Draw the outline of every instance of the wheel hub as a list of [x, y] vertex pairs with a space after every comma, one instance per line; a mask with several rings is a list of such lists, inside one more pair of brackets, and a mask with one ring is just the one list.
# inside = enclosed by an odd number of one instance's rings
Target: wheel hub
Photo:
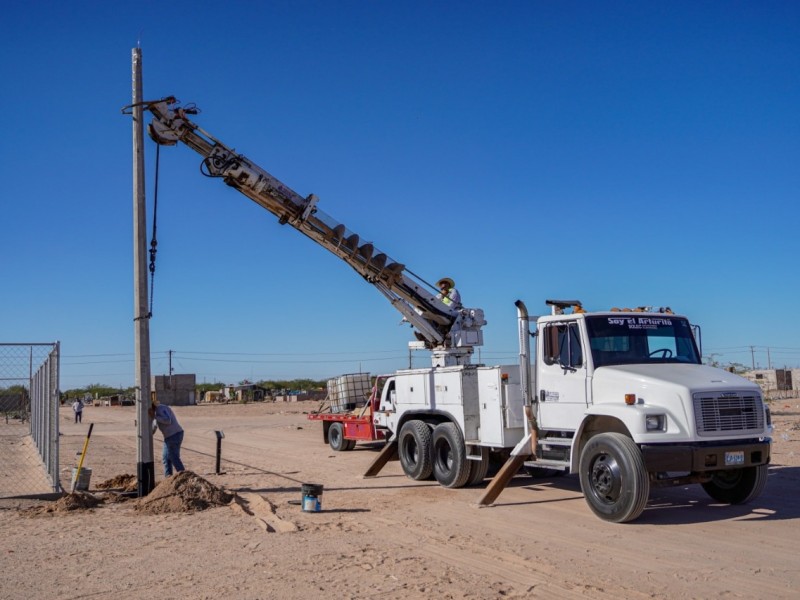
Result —
[[598, 497], [610, 501], [616, 500], [619, 496], [621, 484], [620, 468], [617, 462], [610, 456], [606, 454], [597, 457], [592, 466], [590, 477], [593, 489]]

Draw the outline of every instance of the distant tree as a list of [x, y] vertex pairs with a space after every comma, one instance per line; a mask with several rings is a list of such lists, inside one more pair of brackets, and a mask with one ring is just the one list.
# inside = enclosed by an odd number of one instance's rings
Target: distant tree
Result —
[[296, 379], [292, 380], [261, 380], [256, 384], [260, 386], [269, 389], [292, 390], [311, 390], [324, 389], [328, 383], [324, 380], [323, 381], [308, 379]]
[[7, 388], [0, 388], [0, 391], [2, 391], [13, 394], [27, 394], [27, 387], [20, 385], [12, 385]]
[[105, 384], [95, 383], [84, 387], [78, 388], [73, 388], [62, 392], [62, 399], [71, 398], [82, 397], [88, 394], [94, 397], [120, 395], [131, 398], [135, 397], [136, 391], [135, 387], [126, 388], [114, 387]]

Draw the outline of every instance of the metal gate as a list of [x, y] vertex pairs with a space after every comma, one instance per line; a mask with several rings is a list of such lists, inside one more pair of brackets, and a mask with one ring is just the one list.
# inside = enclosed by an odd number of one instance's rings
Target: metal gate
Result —
[[60, 491], [59, 470], [59, 360], [60, 342], [49, 343], [0, 343], [0, 457], [0, 497], [31, 495], [56, 492]]
[[788, 391], [793, 390], [792, 377], [792, 371], [789, 369], [776, 369], [777, 387], [778, 391]]

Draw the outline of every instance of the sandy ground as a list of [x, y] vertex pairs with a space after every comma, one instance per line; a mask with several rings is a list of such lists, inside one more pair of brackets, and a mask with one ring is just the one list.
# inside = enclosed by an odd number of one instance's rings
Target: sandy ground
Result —
[[[656, 489], [640, 520], [619, 526], [598, 520], [585, 505], [576, 476], [537, 480], [519, 474], [491, 508], [475, 507], [484, 487], [451, 490], [405, 478], [398, 462], [390, 462], [375, 479], [361, 478], [380, 447], [360, 444], [354, 451], [335, 453], [322, 442], [321, 423], [307, 421], [308, 404], [219, 405], [176, 408], [186, 432], [183, 455], [188, 470], [214, 489], [235, 493], [235, 501], [203, 510], [170, 512], [142, 510], [138, 500], [103, 503], [94, 508], [67, 510], [53, 502], [13, 499], [0, 500], [0, 599], [144, 598], [525, 598], [796, 598], [800, 578], [797, 551], [800, 535], [800, 399], [774, 402], [775, 428], [772, 465], [765, 493], [750, 506], [715, 505], [698, 486]], [[86, 407], [83, 425], [74, 425], [68, 408], [61, 415], [62, 476], [67, 487], [89, 424], [95, 424], [85, 464], [92, 469], [90, 493], [103, 497], [99, 484], [136, 471], [137, 446], [134, 407]], [[302, 483], [323, 484], [322, 512], [303, 512], [298, 504]], [[221, 475], [215, 475], [216, 430], [224, 430]], [[170, 484], [162, 480], [157, 459], [158, 490]], [[155, 454], [160, 459], [160, 438], [156, 435]]]

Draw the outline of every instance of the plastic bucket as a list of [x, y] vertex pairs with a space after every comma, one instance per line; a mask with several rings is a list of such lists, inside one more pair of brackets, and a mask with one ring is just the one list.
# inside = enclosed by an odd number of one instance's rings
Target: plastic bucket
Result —
[[81, 467], [79, 477], [78, 474], [78, 468], [72, 468], [72, 484], [71, 489], [83, 491], [87, 491], [89, 487], [92, 472], [90, 468], [86, 467]]
[[302, 491], [301, 504], [303, 512], [317, 512], [321, 511], [321, 497], [323, 493], [323, 485], [319, 484], [302, 484]]

